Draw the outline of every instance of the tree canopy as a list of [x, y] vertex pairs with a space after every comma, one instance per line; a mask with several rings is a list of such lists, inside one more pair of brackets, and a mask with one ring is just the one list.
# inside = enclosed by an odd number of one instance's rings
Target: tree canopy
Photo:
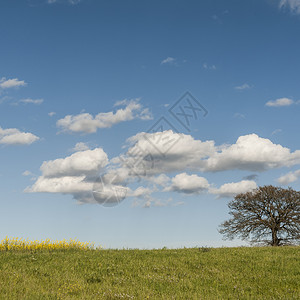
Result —
[[291, 244], [298, 244], [300, 240], [300, 192], [290, 188], [286, 189], [270, 185], [261, 187], [249, 192], [238, 194], [228, 205], [230, 210], [229, 214], [233, 217], [221, 224], [219, 232], [224, 235], [225, 239], [232, 239], [236, 237], [256, 243], [262, 243], [277, 246]]

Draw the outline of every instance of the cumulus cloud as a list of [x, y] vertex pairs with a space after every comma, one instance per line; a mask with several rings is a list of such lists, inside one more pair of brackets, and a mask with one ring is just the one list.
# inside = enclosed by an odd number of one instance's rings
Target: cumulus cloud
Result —
[[27, 99], [23, 99], [19, 100], [19, 103], [30, 104], [40, 105], [41, 104], [44, 102], [44, 99], [37, 99], [25, 98]]
[[100, 177], [100, 181], [93, 185], [93, 197], [95, 202], [103, 205], [104, 206], [114, 206], [118, 204], [124, 200], [128, 195], [128, 193], [130, 190], [128, 187], [120, 185], [116, 185], [108, 183], [103, 183]]
[[45, 177], [55, 177], [59, 178], [65, 176], [71, 176], [92, 175], [96, 175], [98, 171], [102, 168], [107, 165], [108, 161], [108, 157], [101, 147], [96, 149], [77, 152], [65, 158], [62, 158], [50, 161], [46, 161], [42, 164], [40, 169]]
[[176, 59], [175, 61], [175, 58], [171, 57], [167, 57], [167, 58], [161, 61], [161, 64], [170, 64], [170, 65], [175, 63]]
[[93, 199], [92, 192], [94, 184], [100, 170], [108, 164], [108, 157], [101, 147], [96, 149], [77, 152], [67, 157], [43, 162], [40, 168], [42, 174], [31, 187], [26, 188], [25, 192], [38, 192], [53, 193], [72, 194], [74, 198], [82, 202], [95, 202]]
[[96, 149], [77, 152], [64, 158], [44, 162], [40, 168], [42, 174], [35, 182], [32, 186], [26, 188], [24, 192], [39, 193], [52, 193], [69, 194], [80, 203], [99, 203], [105, 206], [110, 206], [115, 205], [123, 200], [126, 196], [135, 197], [141, 197], [143, 193], [149, 194], [148, 190], [140, 188], [133, 192], [123, 184], [119, 184], [115, 174], [109, 173], [103, 176], [99, 176], [100, 172], [105, 171], [105, 167], [108, 163], [108, 159], [106, 154], [101, 147]]
[[291, 12], [298, 14], [300, 14], [300, 0], [280, 0], [279, 7], [282, 8], [289, 8]]
[[277, 179], [278, 183], [282, 184], [283, 185], [287, 185], [298, 180], [300, 176], [300, 169], [293, 172], [290, 172], [282, 176]]
[[[140, 133], [127, 140], [135, 144], [128, 149], [126, 156], [122, 157], [122, 161], [128, 165], [132, 165], [136, 166], [136, 173], [143, 172], [146, 165], [149, 166], [148, 173], [153, 175], [170, 172], [180, 172], [188, 170], [206, 172], [213, 172], [231, 170], [263, 171], [284, 166], [291, 166], [300, 163], [300, 149], [292, 153], [289, 149], [277, 144], [272, 143], [269, 139], [262, 138], [255, 134], [251, 134], [239, 137], [235, 143], [231, 145], [223, 144], [225, 145], [216, 146], [214, 141], [203, 141], [195, 139], [189, 135], [175, 133], [169, 129], [169, 131], [150, 133]], [[147, 162], [143, 157], [148, 158]], [[136, 164], [139, 160], [142, 163]], [[169, 148], [172, 144], [173, 142], [173, 147]]]
[[248, 192], [257, 188], [257, 185], [255, 181], [247, 180], [241, 180], [243, 181], [223, 184], [220, 188], [212, 188], [209, 193], [216, 194], [219, 198], [228, 197], [233, 197], [237, 195], [238, 194]]
[[17, 78], [9, 79], [4, 78], [6, 77], [2, 77], [0, 80], [0, 88], [3, 89], [16, 88], [27, 85], [28, 84], [24, 81]]
[[0, 126], [0, 144], [11, 145], [29, 145], [38, 140], [39, 140], [39, 137], [31, 133], [27, 132], [22, 132], [19, 130], [15, 128], [3, 129]]
[[262, 138], [255, 134], [249, 134], [238, 138], [235, 144], [228, 146], [223, 146], [221, 151], [215, 152], [212, 156], [207, 159], [205, 169], [211, 171], [220, 171], [236, 169], [255, 171], [263, 171], [283, 166], [287, 166], [299, 163], [300, 161], [300, 150], [291, 153], [290, 149], [284, 147], [278, 144], [274, 144], [268, 139]]
[[47, 114], [51, 117], [55, 115], [57, 113], [55, 112], [50, 112]]
[[85, 181], [85, 176], [83, 175], [81, 176], [76, 176], [50, 177], [42, 177], [44, 176], [39, 177], [32, 187], [25, 190], [28, 192], [39, 192], [52, 193], [75, 194], [87, 192], [90, 193], [92, 190], [93, 182]]
[[[191, 169], [204, 167], [204, 159], [207, 157], [212, 155], [215, 151], [214, 141], [207, 141], [203, 142], [200, 140], [196, 140], [190, 135], [186, 135], [182, 133], [175, 133], [171, 130], [152, 133], [140, 133], [128, 139], [128, 142], [134, 144], [128, 150], [125, 157], [122, 157], [127, 165], [136, 165], [137, 169], [136, 172], [139, 172], [138, 166], [143, 169], [145, 164], [150, 166], [149, 173], [154, 175], [168, 172], [181, 171], [187, 169]], [[134, 164], [140, 160], [144, 160], [139, 164]], [[145, 161], [144, 157], [149, 161]]]
[[294, 102], [292, 99], [286, 98], [278, 98], [280, 99], [272, 100], [268, 101], [265, 105], [271, 107], [276, 107], [289, 106], [295, 103]]
[[128, 195], [128, 196], [140, 198], [147, 198], [153, 193], [153, 189], [148, 188], [148, 187], [141, 186], [134, 190], [131, 190]]
[[[130, 181], [135, 179], [129, 173], [129, 169], [121, 167], [113, 168], [114, 164], [108, 161], [106, 153], [100, 148], [92, 150], [79, 151], [67, 157], [43, 162], [40, 168], [42, 174], [35, 182], [32, 186], [26, 188], [25, 192], [59, 193], [72, 195], [79, 203], [99, 203], [105, 206], [110, 206], [115, 205], [120, 202], [126, 197], [138, 198], [143, 202], [159, 203], [150, 195], [156, 190], [155, 183], [163, 185], [168, 181], [168, 177], [163, 175], [153, 178], [153, 186], [149, 187], [139, 186], [133, 190], [126, 186]], [[27, 171], [24, 175], [30, 175]], [[83, 147], [79, 144], [77, 148]], [[100, 171], [102, 175], [99, 177]]]
[[[76, 152], [66, 157], [44, 162], [41, 166], [42, 175], [26, 191], [70, 194], [81, 203], [99, 203], [107, 205], [112, 205], [119, 202], [126, 197], [133, 197], [138, 204], [142, 202], [142, 206], [147, 207], [166, 202], [158, 200], [151, 195], [155, 192], [176, 192], [193, 195], [205, 192], [213, 194], [219, 197], [231, 197], [258, 187], [255, 182], [257, 174], [251, 174], [239, 182], [226, 183], [217, 189], [203, 177], [198, 175], [199, 172], [217, 172], [233, 170], [264, 171], [275, 168], [300, 164], [300, 150], [292, 152], [289, 149], [253, 134], [241, 136], [232, 144], [226, 144], [216, 145], [214, 141], [204, 141], [198, 140], [189, 135], [178, 133], [169, 130], [164, 132], [146, 133], [140, 133], [128, 139], [129, 144], [127, 152], [114, 158], [109, 161], [105, 152], [100, 147], [93, 150], [87, 150], [85, 143], [79, 143], [75, 145]], [[299, 174], [295, 172], [294, 177], [288, 177], [293, 179]], [[99, 182], [99, 169], [102, 175]], [[133, 183], [136, 189], [130, 189]], [[172, 142], [174, 147], [169, 147]], [[171, 172], [173, 178], [169, 177]]]
[[167, 186], [171, 179], [165, 174], [161, 174], [157, 176], [151, 176], [147, 178], [148, 181], [160, 186], [165, 187]]
[[61, 119], [57, 121], [57, 127], [61, 128], [62, 132], [77, 133], [94, 133], [100, 128], [109, 128], [118, 123], [128, 121], [135, 119], [148, 120], [152, 118], [150, 113], [147, 109], [143, 109], [142, 105], [139, 103], [139, 99], [132, 99], [134, 100], [118, 102], [117, 105], [125, 105], [125, 108], [120, 108], [115, 112], [99, 113], [94, 117], [88, 113], [83, 113], [76, 115], [68, 115]]
[[195, 174], [189, 175], [186, 173], [180, 173], [182, 174], [178, 174], [173, 178], [172, 179], [172, 184], [167, 189], [166, 187], [166, 191], [175, 191], [188, 194], [197, 194], [202, 193], [202, 192], [207, 190], [210, 186], [206, 178], [202, 177], [199, 176]]

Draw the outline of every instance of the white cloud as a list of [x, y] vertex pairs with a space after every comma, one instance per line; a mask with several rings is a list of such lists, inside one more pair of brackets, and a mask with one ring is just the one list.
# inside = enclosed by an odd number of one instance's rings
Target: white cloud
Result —
[[116, 185], [108, 183], [103, 184], [103, 183], [98, 184], [100, 185], [93, 185], [93, 197], [95, 202], [101, 204], [105, 206], [114, 206], [121, 202], [122, 201], [127, 197], [130, 190], [128, 187], [120, 185]]
[[168, 183], [169, 183], [171, 179], [165, 174], [161, 174], [157, 176], [148, 177], [147, 180], [151, 182], [160, 186], [166, 187]]
[[218, 195], [218, 198], [229, 197], [233, 197], [237, 195], [238, 194], [248, 192], [257, 188], [257, 185], [255, 181], [247, 180], [241, 180], [243, 181], [223, 184], [219, 189], [214, 188], [210, 189], [210, 193]]
[[202, 192], [207, 190], [210, 186], [206, 178], [195, 175], [196, 174], [189, 175], [186, 173], [180, 173], [182, 174], [178, 174], [173, 178], [172, 179], [172, 185], [165, 189], [167, 191], [175, 191], [188, 194], [197, 194], [202, 193]]
[[282, 176], [277, 179], [277, 182], [284, 185], [288, 185], [290, 183], [297, 181], [300, 177], [300, 169], [293, 172], [290, 172]]
[[85, 143], [81, 142], [77, 143], [76, 143], [75, 147], [71, 150], [74, 152], [77, 152], [82, 151], [89, 150], [89, 146]]
[[237, 86], [233, 87], [237, 90], [241, 90], [250, 89], [251, 88], [250, 85], [249, 85], [246, 83], [243, 84], [239, 86]]
[[294, 102], [292, 99], [286, 98], [278, 98], [280, 99], [272, 100], [268, 101], [265, 105], [271, 107], [276, 107], [289, 106], [295, 103]]
[[37, 99], [25, 98], [27, 99], [22, 99], [18, 101], [21, 103], [28, 104], [32, 104], [39, 105], [43, 103], [45, 101], [42, 99]]
[[128, 196], [140, 198], [148, 198], [148, 196], [150, 196], [153, 192], [153, 190], [147, 187], [145, 187], [141, 186], [136, 189], [137, 190], [131, 191], [129, 192]]
[[[170, 172], [182, 172], [188, 170], [206, 172], [215, 171], [236, 170], [263, 171], [284, 166], [291, 166], [300, 163], [300, 150], [291, 153], [290, 149], [284, 147], [278, 144], [272, 143], [269, 139], [261, 138], [255, 134], [251, 134], [239, 137], [235, 143], [231, 145], [223, 144], [225, 145], [216, 146], [214, 141], [205, 141], [197, 140], [189, 135], [175, 133], [171, 130], [167, 131], [152, 133], [140, 133], [127, 140], [135, 144], [128, 149], [127, 155], [121, 157], [124, 165], [138, 165], [134, 172], [143, 174], [145, 166], [150, 166], [147, 171], [149, 175], [153, 175]], [[147, 156], [152, 158], [152, 162], [148, 162], [142, 159]], [[169, 149], [165, 147], [169, 147], [174, 142], [174, 146]], [[134, 163], [142, 160], [143, 163], [138, 164]], [[164, 153], [163, 158], [161, 153]]]
[[102, 177], [102, 179], [105, 184], [107, 183], [115, 185], [126, 184], [132, 179], [131, 175], [129, 174], [130, 170], [127, 168], [122, 167], [116, 168], [112, 168], [113, 162], [112, 164], [112, 160], [111, 159], [109, 167], [105, 174]]
[[57, 113], [55, 112], [50, 112], [47, 114], [51, 117], [55, 115]]
[[142, 105], [139, 103], [139, 99], [132, 99], [134, 100], [118, 102], [117, 105], [126, 105], [124, 109], [120, 108], [115, 112], [99, 113], [94, 117], [88, 113], [83, 113], [76, 115], [68, 115], [61, 119], [57, 121], [57, 126], [65, 132], [80, 133], [94, 133], [100, 128], [109, 128], [118, 123], [131, 120], [136, 119], [148, 120], [152, 118], [150, 113], [147, 109], [143, 109]]
[[100, 170], [106, 166], [108, 162], [108, 159], [106, 154], [101, 147], [96, 149], [77, 152], [65, 158], [48, 161], [43, 162], [40, 168], [42, 174], [31, 187], [26, 187], [25, 192], [35, 192], [71, 194], [74, 198], [80, 202], [94, 203], [96, 202], [92, 194], [96, 179]]
[[24, 81], [17, 78], [9, 79], [4, 78], [6, 77], [2, 77], [0, 80], [0, 88], [5, 89], [13, 88], [17, 88], [22, 86], [26, 86], [27, 83]]
[[280, 0], [279, 7], [282, 8], [286, 7], [290, 9], [292, 13], [300, 14], [300, 0]]
[[[44, 162], [40, 167], [42, 174], [31, 187], [26, 188], [26, 192], [41, 192], [71, 194], [78, 202], [114, 204], [127, 197], [139, 198], [136, 201], [146, 207], [156, 205], [165, 205], [166, 201], [153, 198], [152, 193], [173, 191], [188, 194], [198, 194], [206, 192], [223, 197], [231, 197], [237, 194], [256, 188], [255, 175], [248, 176], [239, 182], [224, 183], [220, 188], [215, 188], [203, 177], [199, 176], [196, 172], [213, 172], [231, 170], [265, 171], [269, 169], [300, 164], [300, 150], [292, 152], [289, 149], [253, 134], [240, 136], [235, 143], [217, 146], [214, 141], [203, 141], [195, 139], [189, 135], [175, 133], [170, 130], [165, 132], [147, 133], [140, 133], [128, 139], [131, 144], [126, 154], [114, 158], [109, 161], [105, 152], [100, 147], [93, 150], [86, 150], [86, 144], [82, 143], [76, 144], [75, 149], [79, 151], [64, 158]], [[175, 145], [163, 154], [161, 153], [168, 141], [178, 141]], [[102, 174], [100, 183], [97, 181], [100, 169]], [[134, 191], [130, 188], [130, 184], [136, 184]], [[173, 179], [167, 176], [171, 173], [175, 173]], [[189, 175], [189, 171], [194, 173]]]
[[174, 64], [176, 60], [176, 59], [172, 57], [168, 57], [160, 62], [162, 63], [160, 64]]
[[24, 191], [29, 192], [34, 192], [53, 193], [72, 194], [76, 194], [91, 193], [93, 186], [93, 182], [85, 181], [85, 176], [84, 175], [80, 176], [75, 176], [53, 177], [48, 177], [40, 176], [31, 188], [28, 188]]
[[0, 144], [11, 145], [27, 145], [31, 144], [36, 141], [40, 138], [31, 133], [26, 132], [22, 132], [15, 128], [6, 129], [2, 129], [0, 126]]
[[238, 138], [235, 144], [228, 146], [223, 146], [221, 151], [215, 152], [212, 156], [208, 158], [205, 166], [205, 170], [214, 171], [220, 171], [236, 169], [255, 171], [262, 171], [279, 167], [292, 165], [300, 162], [300, 150], [291, 153], [289, 149], [277, 144], [272, 143], [269, 139], [262, 138], [255, 134], [249, 134]]
[[96, 175], [100, 169], [106, 166], [108, 162], [108, 159], [106, 154], [101, 147], [96, 149], [77, 152], [68, 157], [44, 162], [43, 163], [40, 168], [42, 172], [44, 177], [58, 177], [58, 178], [66, 176]]

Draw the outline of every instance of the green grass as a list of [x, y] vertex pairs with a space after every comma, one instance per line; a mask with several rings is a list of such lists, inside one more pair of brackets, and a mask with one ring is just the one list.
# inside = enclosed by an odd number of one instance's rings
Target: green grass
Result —
[[258, 248], [241, 248], [220, 248], [212, 249], [208, 248], [147, 250], [81, 250], [39, 251], [35, 252], [23, 251], [0, 251], [0, 299], [170, 299], [300, 299], [300, 247]]

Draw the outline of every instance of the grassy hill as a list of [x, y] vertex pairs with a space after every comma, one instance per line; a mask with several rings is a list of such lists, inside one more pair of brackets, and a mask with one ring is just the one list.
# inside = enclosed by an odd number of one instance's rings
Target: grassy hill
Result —
[[0, 251], [0, 299], [171, 299], [300, 299], [300, 247], [285, 247], [271, 248], [264, 247], [260, 248], [202, 248], [166, 250], [82, 250], [78, 249], [62, 250], [14, 251]]

